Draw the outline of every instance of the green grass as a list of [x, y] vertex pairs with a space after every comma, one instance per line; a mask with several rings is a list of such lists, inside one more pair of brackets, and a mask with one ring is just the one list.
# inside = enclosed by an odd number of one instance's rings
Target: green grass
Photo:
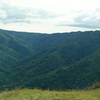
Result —
[[67, 90], [69, 91], [52, 91], [46, 90], [30, 89], [23, 89], [21, 90], [17, 90], [9, 91], [1, 92], [0, 95], [0, 100], [100, 100], [100, 89], [88, 90], [74, 91], [75, 90], [71, 91]]

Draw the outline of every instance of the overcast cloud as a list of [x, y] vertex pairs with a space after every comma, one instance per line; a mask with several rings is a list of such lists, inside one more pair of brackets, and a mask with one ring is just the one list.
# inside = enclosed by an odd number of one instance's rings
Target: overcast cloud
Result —
[[100, 4], [98, 0], [0, 0], [0, 28], [12, 30], [21, 31], [41, 32], [55, 32], [72, 31], [91, 30], [95, 30], [100, 29]]

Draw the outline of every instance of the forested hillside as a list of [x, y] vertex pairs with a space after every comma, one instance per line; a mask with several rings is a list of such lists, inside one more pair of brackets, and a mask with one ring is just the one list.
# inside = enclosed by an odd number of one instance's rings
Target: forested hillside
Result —
[[98, 31], [76, 32], [64, 33], [46, 34], [36, 33], [16, 32], [12, 31], [0, 30], [0, 88], [3, 89], [8, 88], [25, 87], [29, 87], [29, 88], [33, 87], [40, 88], [61, 89], [83, 88], [90, 86], [95, 83], [99, 82], [100, 80], [100, 32]]

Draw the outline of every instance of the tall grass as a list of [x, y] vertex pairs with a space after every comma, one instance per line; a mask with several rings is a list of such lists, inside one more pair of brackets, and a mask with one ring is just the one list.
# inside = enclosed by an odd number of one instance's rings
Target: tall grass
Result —
[[0, 94], [0, 100], [100, 100], [100, 89], [89, 90], [85, 90], [81, 91], [83, 90], [73, 91], [75, 90], [71, 91], [51, 91], [47, 90], [31, 89], [21, 89], [21, 90], [5, 91], [1, 93]]

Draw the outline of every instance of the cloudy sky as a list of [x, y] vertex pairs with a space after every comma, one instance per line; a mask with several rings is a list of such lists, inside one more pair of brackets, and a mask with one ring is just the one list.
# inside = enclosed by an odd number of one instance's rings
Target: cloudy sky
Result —
[[0, 28], [4, 29], [20, 31], [39, 32], [46, 32], [50, 33], [55, 32], [76, 31], [93, 30], [99, 30], [100, 28], [100, 1], [98, 0], [0, 0]]

